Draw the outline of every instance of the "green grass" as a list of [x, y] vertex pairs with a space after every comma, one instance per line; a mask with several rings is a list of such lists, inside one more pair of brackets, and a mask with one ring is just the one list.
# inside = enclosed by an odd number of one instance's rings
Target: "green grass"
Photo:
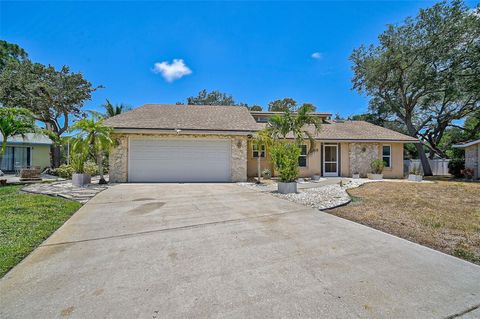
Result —
[[39, 245], [67, 220], [76, 211], [81, 207], [80, 203], [44, 195], [39, 195], [20, 193], [21, 186], [16, 185], [0, 187], [0, 278], [4, 276], [9, 270], [17, 264]]

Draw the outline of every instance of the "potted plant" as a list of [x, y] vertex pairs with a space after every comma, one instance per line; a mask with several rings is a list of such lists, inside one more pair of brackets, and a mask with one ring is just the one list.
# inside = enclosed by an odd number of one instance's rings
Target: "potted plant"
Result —
[[414, 165], [411, 170], [408, 176], [408, 179], [409, 181], [420, 182], [423, 180], [423, 177], [419, 168], [415, 165]]
[[298, 166], [298, 157], [300, 156], [301, 150], [296, 144], [284, 142], [276, 142], [271, 146], [270, 151], [271, 156], [276, 169], [280, 178], [280, 180], [277, 185], [278, 185], [278, 192], [282, 194], [295, 193], [297, 192], [297, 184], [296, 180], [298, 176], [299, 171]]
[[360, 177], [360, 173], [356, 170], [354, 170], [352, 176], [353, 179], [359, 179]]
[[85, 165], [87, 154], [85, 150], [85, 144], [81, 140], [77, 140], [74, 145], [70, 158], [71, 165], [73, 170], [72, 179], [72, 184], [76, 186], [83, 186], [89, 184], [91, 181], [91, 177], [85, 171]]
[[382, 174], [384, 167], [384, 163], [382, 160], [378, 159], [375, 160], [370, 163], [371, 168], [372, 172], [371, 174], [368, 174], [368, 178], [374, 180], [382, 180], [383, 178], [383, 174]]

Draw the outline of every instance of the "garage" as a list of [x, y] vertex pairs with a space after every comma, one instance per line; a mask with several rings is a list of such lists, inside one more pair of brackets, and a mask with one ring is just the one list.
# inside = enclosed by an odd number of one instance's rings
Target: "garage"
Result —
[[231, 142], [227, 139], [168, 139], [146, 138], [129, 138], [128, 182], [227, 182], [231, 181], [231, 169], [230, 165], [231, 151]]

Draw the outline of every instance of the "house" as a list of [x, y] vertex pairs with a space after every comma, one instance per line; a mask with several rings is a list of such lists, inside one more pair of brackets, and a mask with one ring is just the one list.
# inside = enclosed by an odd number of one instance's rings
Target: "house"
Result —
[[[19, 135], [7, 138], [7, 145], [5, 153], [0, 156], [0, 170], [4, 172], [12, 172], [20, 169], [34, 166], [43, 169], [50, 166], [50, 149], [52, 142], [47, 136], [40, 134], [28, 133], [23, 136]], [[0, 143], [4, 140], [0, 135]]]
[[[261, 158], [262, 168], [272, 168], [265, 147], [255, 149], [251, 142], [253, 135], [264, 127], [269, 118], [275, 112], [249, 112], [246, 107], [148, 104], [106, 120], [105, 124], [114, 128], [115, 145], [110, 154], [110, 180], [114, 182], [207, 182], [244, 181], [250, 176], [255, 176], [257, 171], [257, 157]], [[315, 149], [310, 153], [307, 145], [302, 145], [302, 154], [299, 159], [301, 176], [307, 177], [316, 174], [324, 176], [349, 176], [356, 171], [365, 176], [370, 170], [370, 162], [375, 159], [383, 159], [387, 164], [383, 175], [388, 178], [403, 178], [403, 147], [405, 143], [417, 143], [417, 139], [362, 121], [331, 121], [329, 113], [311, 113], [323, 122], [321, 132], [316, 135]]]
[[480, 177], [480, 139], [479, 139], [459, 144], [453, 145], [454, 148], [465, 149], [465, 168], [471, 168], [474, 172], [474, 178], [479, 179]]

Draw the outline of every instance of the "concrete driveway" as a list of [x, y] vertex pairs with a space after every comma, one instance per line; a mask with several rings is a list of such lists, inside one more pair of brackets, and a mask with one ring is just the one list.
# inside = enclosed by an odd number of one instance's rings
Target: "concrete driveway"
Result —
[[0, 318], [209, 318], [213, 317], [246, 318], [282, 317], [287, 318], [445, 318], [477, 318], [480, 314], [480, 267], [378, 231], [293, 203], [231, 184], [122, 184], [106, 190], [85, 205], [60, 229], [0, 281]]

